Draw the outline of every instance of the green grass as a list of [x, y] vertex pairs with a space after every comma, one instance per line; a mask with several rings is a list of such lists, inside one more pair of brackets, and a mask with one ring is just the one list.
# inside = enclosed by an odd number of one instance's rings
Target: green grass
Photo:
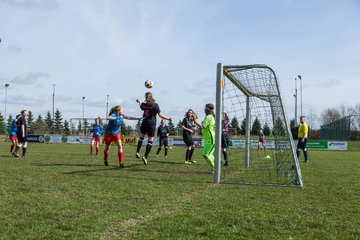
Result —
[[148, 167], [143, 166], [142, 162], [134, 157], [135, 147], [125, 147], [125, 159], [127, 167], [123, 169], [117, 168], [116, 151], [113, 146], [109, 157], [110, 167], [103, 167], [102, 156], [88, 156], [89, 146], [64, 144], [53, 145], [43, 144], [29, 144], [27, 158], [12, 158], [8, 152], [10, 143], [0, 143], [0, 239], [265, 239], [360, 239], [360, 151], [338, 152], [310, 151], [310, 163], [301, 165], [304, 185], [304, 189], [277, 187], [243, 186], [235, 185], [213, 184], [213, 177], [209, 172], [207, 164], [201, 159], [201, 149], [195, 150], [196, 165], [187, 165], [183, 163], [184, 148], [175, 148], [170, 150], [168, 159], [163, 159], [163, 151], [158, 159], [151, 156]]

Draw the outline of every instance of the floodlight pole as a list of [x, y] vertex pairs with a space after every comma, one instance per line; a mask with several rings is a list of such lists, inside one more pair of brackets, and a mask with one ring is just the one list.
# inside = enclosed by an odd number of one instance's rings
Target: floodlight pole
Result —
[[4, 103], [5, 107], [5, 110], [4, 115], [5, 113], [4, 119], [4, 123], [6, 128], [6, 120], [7, 122], [6, 117], [6, 113], [7, 107], [6, 109], [7, 105], [7, 88], [11, 85], [7, 83], [5, 85], [5, 105]]
[[84, 106], [85, 96], [83, 96], [82, 99], [82, 116], [84, 128], [84, 133], [86, 136], [86, 128], [85, 123], [84, 110]]
[[82, 117], [84, 121], [84, 106], [85, 96], [83, 96], [82, 99]]
[[295, 78], [295, 92], [294, 96], [295, 100], [295, 117], [294, 119], [295, 123], [295, 127], [297, 124], [297, 78]]
[[[107, 95], [106, 109], [106, 113], [105, 118], [107, 119], [108, 113], [109, 99], [109, 95]], [[106, 121], [107, 124], [107, 120]]]
[[298, 77], [300, 80], [300, 100], [301, 104], [300, 102], [301, 108], [301, 116], [303, 116], [303, 113], [302, 108], [303, 110], [302, 105], [302, 80], [301, 75], [298, 75]]
[[55, 100], [55, 86], [57, 85], [53, 84], [53, 97], [52, 101], [53, 99], [52, 103], [52, 107], [53, 117], [52, 115], [53, 119], [54, 121], [55, 106], [54, 108], [55, 104], [54, 102]]

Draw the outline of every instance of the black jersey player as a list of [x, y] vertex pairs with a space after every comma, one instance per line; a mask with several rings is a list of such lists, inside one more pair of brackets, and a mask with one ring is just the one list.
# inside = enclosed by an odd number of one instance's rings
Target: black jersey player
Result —
[[189, 109], [185, 114], [185, 116], [182, 122], [181, 126], [183, 130], [183, 140], [187, 147], [187, 148], [185, 156], [185, 164], [191, 164], [197, 162], [193, 160], [192, 161], [192, 156], [195, 149], [195, 146], [192, 135], [194, 134], [194, 130], [195, 126], [194, 121], [194, 113], [192, 109]]
[[159, 105], [155, 101], [153, 97], [151, 92], [147, 92], [145, 95], [145, 101], [141, 103], [138, 99], [136, 100], [139, 104], [140, 107], [143, 112], [143, 118], [140, 129], [140, 135], [139, 140], [137, 144], [136, 157], [140, 159], [140, 150], [146, 134], [148, 137], [148, 139], [146, 147], [145, 154], [142, 158], [144, 165], [147, 165], [148, 161], [148, 157], [152, 147], [153, 140], [155, 135], [156, 127], [156, 118], [157, 114], [160, 118], [167, 120], [172, 120], [172, 118], [164, 116], [161, 112]]
[[159, 140], [159, 146], [156, 155], [157, 158], [158, 156], [163, 146], [164, 148], [165, 154], [165, 158], [167, 158], [168, 152], [168, 137], [170, 132], [169, 128], [166, 124], [166, 120], [162, 119], [161, 122], [161, 123], [157, 130], [157, 136]]

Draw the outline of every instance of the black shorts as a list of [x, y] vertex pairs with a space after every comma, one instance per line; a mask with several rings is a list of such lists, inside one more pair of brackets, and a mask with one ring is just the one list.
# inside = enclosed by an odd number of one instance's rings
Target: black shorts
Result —
[[300, 139], [299, 137], [297, 147], [298, 149], [302, 149], [305, 150], [306, 149], [307, 139], [308, 138], [305, 138], [303, 143], [301, 140], [301, 137]]
[[184, 138], [183, 140], [187, 147], [193, 146], [194, 144], [194, 142], [192, 138]]
[[18, 141], [19, 143], [23, 143], [27, 142], [27, 137], [25, 134], [25, 137], [22, 137], [22, 135], [17, 135]]
[[193, 145], [194, 145], [194, 140], [193, 142], [192, 134], [190, 132], [186, 131], [186, 133], [184, 130], [183, 135], [183, 140], [187, 147], [189, 147]]
[[143, 122], [140, 128], [140, 132], [143, 134], [148, 136], [149, 137], [153, 137], [155, 136], [156, 126], [156, 122]]
[[168, 138], [166, 137], [164, 138], [159, 138], [159, 146], [163, 146], [167, 147], [168, 145]]

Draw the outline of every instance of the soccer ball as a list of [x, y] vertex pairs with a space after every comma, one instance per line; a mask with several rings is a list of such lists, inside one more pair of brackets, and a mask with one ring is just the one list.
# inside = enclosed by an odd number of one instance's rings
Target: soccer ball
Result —
[[145, 87], [148, 88], [152, 88], [153, 86], [153, 82], [150, 80], [146, 80], [145, 83]]
[[271, 159], [270, 155], [266, 155], [265, 158], [266, 159]]

